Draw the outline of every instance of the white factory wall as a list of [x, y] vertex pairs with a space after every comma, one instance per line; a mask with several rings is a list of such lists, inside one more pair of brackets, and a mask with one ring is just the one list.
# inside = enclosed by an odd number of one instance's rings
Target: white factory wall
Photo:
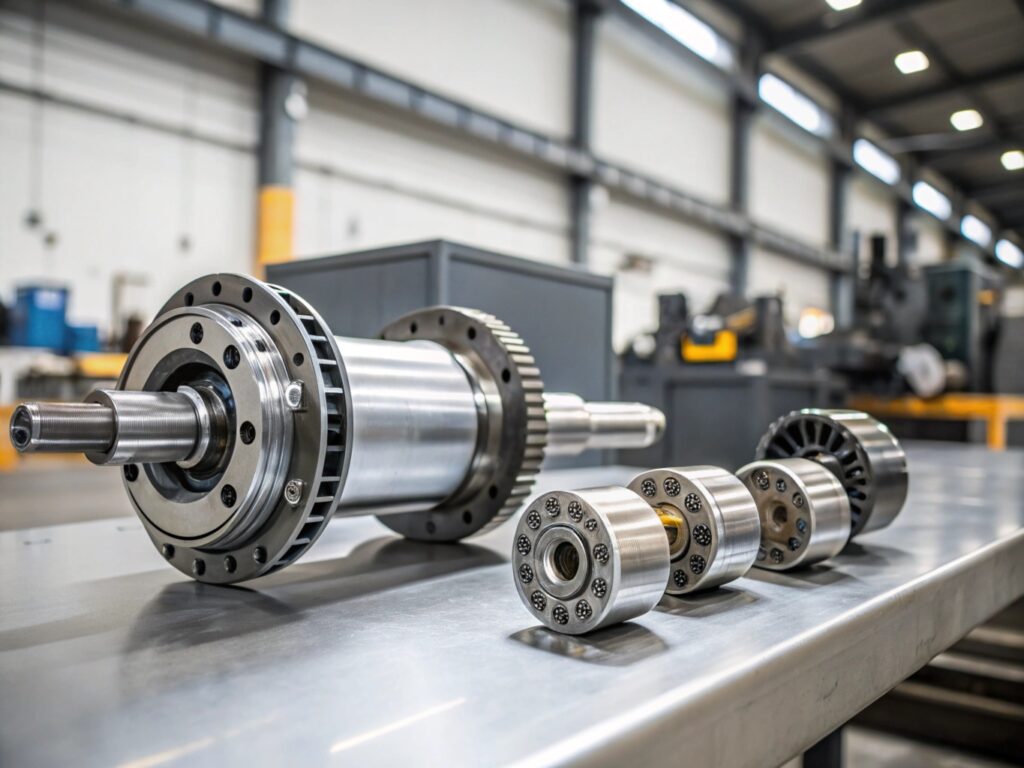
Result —
[[[114, 275], [133, 274], [146, 284], [126, 291], [123, 309], [152, 315], [174, 289], [193, 277], [214, 269], [245, 271], [251, 263], [253, 222], [252, 199], [255, 178], [251, 147], [255, 140], [255, 80], [252, 68], [159, 37], [148, 36], [73, 5], [50, 3], [41, 69], [33, 66], [30, 3], [10, 2], [0, 9], [0, 81], [9, 89], [0, 93], [0, 290], [9, 301], [17, 284], [45, 282], [73, 286], [71, 320], [109, 326]], [[76, 105], [42, 104], [9, 88], [36, 89]], [[29, 227], [25, 218], [34, 209], [43, 217], [40, 227]], [[205, 138], [185, 138], [185, 129]]]
[[365, 0], [293, 0], [290, 27], [295, 33], [481, 109], [561, 137], [570, 133], [570, 67], [571, 59], [570, 4], [561, 0], [395, 0], [382, 3]]
[[859, 236], [859, 245], [858, 254], [861, 264], [866, 264], [870, 256], [870, 240], [873, 235], [880, 234], [886, 236], [886, 257], [888, 263], [895, 264], [897, 256], [897, 200], [891, 189], [862, 174], [855, 174], [851, 181], [847, 197], [845, 238], [848, 244], [856, 232]]
[[[591, 267], [597, 272], [616, 275], [613, 340], [616, 349], [622, 352], [637, 333], [653, 330], [657, 325], [657, 294], [683, 292], [696, 310], [705, 309], [717, 294], [729, 288], [730, 257], [727, 240], [717, 234], [664, 216], [655, 210], [633, 204], [613, 195], [595, 207], [592, 220]], [[650, 271], [620, 269], [629, 256], [637, 256], [652, 263]]]
[[310, 96], [311, 111], [297, 132], [296, 154], [300, 167], [297, 179], [296, 250], [300, 257], [441, 237], [465, 241], [473, 245], [552, 262], [568, 262], [568, 196], [564, 178], [436, 127], [417, 123], [354, 98], [314, 88]]
[[710, 201], [727, 203], [729, 195], [731, 130], [730, 123], [730, 99], [725, 89], [692, 64], [655, 46], [620, 19], [612, 16], [604, 19], [598, 28], [594, 73], [593, 124], [593, 147], [597, 154], [654, 177]]
[[915, 259], [917, 264], [924, 265], [936, 263], [946, 260], [949, 256], [949, 249], [948, 232], [942, 224], [927, 213], [919, 212], [914, 215], [912, 226], [916, 234], [917, 244], [916, 242]]

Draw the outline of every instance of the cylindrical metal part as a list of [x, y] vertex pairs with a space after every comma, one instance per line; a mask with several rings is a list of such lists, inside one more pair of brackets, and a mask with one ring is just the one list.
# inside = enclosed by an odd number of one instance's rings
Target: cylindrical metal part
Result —
[[115, 433], [115, 423], [112, 409], [93, 403], [54, 403], [41, 402], [21, 404], [14, 412], [10, 424], [11, 440], [16, 449], [22, 452], [50, 452], [105, 451], [113, 444]]
[[85, 451], [88, 459], [98, 465], [115, 464], [172, 462], [186, 459], [191, 456], [200, 438], [200, 418], [193, 400], [183, 393], [110, 390], [95, 390], [87, 396], [86, 401], [107, 409], [112, 413], [115, 427], [113, 442], [104, 449]]
[[515, 533], [512, 558], [518, 594], [534, 616], [550, 628], [566, 634], [581, 634], [639, 616], [654, 608], [663, 594], [669, 563], [668, 543], [660, 522], [643, 499], [625, 488], [608, 486], [572, 492], [553, 491], [536, 498], [521, 517]]
[[628, 484], [629, 489], [638, 494], [652, 507], [668, 537], [671, 561], [666, 590], [668, 594], [679, 595], [719, 586], [744, 575], [753, 564], [758, 550], [760, 527], [757, 508], [749, 491], [736, 477], [722, 468], [710, 466], [653, 469], [637, 476]]
[[906, 455], [898, 441], [886, 425], [861, 411], [805, 409], [792, 412], [776, 420], [761, 439], [756, 452], [756, 459], [807, 458], [825, 466], [837, 477], [848, 495], [851, 514], [852, 536], [888, 526], [902, 510], [908, 491], [908, 477]]
[[21, 451], [65, 452], [82, 451], [96, 465], [178, 461], [190, 457], [200, 437], [199, 416], [191, 398], [178, 392], [134, 392], [111, 390], [96, 390], [81, 404], [59, 403], [26, 403], [17, 408], [11, 423], [12, 443]]
[[753, 496], [757, 506], [761, 524], [761, 540], [755, 565], [762, 568], [784, 570], [805, 566], [833, 557], [841, 551], [850, 537], [850, 508], [845, 489], [835, 475], [821, 464], [802, 458], [755, 461], [738, 470], [737, 475]]
[[664, 414], [657, 409], [640, 403], [588, 402], [575, 394], [565, 393], [545, 393], [544, 400], [548, 429], [546, 455], [575, 455], [587, 449], [618, 448], [641, 448], [649, 446], [659, 439], [665, 428]]
[[484, 405], [459, 362], [447, 349], [432, 341], [391, 342], [337, 337], [337, 342], [348, 375], [348, 397], [351, 403], [350, 443], [345, 447], [352, 458], [337, 514], [346, 515], [368, 513], [380, 514], [428, 510], [454, 493], [465, 480], [475, 457]]

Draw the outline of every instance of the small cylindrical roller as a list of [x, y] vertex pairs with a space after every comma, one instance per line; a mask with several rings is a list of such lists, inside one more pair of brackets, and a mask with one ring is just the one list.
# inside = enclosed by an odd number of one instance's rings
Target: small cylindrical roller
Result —
[[643, 498], [654, 510], [668, 537], [671, 565], [666, 590], [669, 594], [680, 595], [721, 585], [745, 574], [754, 562], [759, 543], [759, 521], [757, 509], [749, 491], [735, 476], [723, 469], [711, 466], [654, 469], [636, 476], [627, 486]]
[[669, 569], [668, 543], [662, 526], [646, 502], [628, 489], [607, 486], [572, 492], [556, 491], [537, 497], [520, 519], [514, 536], [512, 556], [516, 585], [521, 598], [533, 615], [551, 629], [568, 634], [580, 634], [640, 616], [653, 608], [662, 596]]
[[792, 458], [787, 459], [755, 461], [741, 468], [736, 474], [753, 496], [760, 516], [761, 538], [755, 566], [776, 570], [787, 570], [816, 563], [834, 556], [842, 550], [850, 536], [850, 507], [845, 489], [832, 472], [822, 465], [808, 459]]

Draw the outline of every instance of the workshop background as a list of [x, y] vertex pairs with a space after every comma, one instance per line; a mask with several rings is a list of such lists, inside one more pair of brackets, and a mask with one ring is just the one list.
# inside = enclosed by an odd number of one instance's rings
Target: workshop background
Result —
[[[671, 420], [744, 418], [715, 394], [729, 378], [709, 378], [702, 362], [724, 366], [747, 382], [763, 376], [753, 437], [796, 398], [855, 403], [892, 422], [899, 436], [979, 442], [998, 450], [1024, 444], [1024, 280], [1024, 2], [1013, 0], [233, 0], [0, 0], [0, 421], [24, 398], [78, 399], [100, 382], [115, 379], [133, 340], [180, 285], [209, 272], [299, 277], [290, 262], [434, 240], [614, 278], [609, 326], [594, 327], [595, 345], [616, 354], [602, 397], [620, 395], [660, 406]], [[991, 744], [1024, 725], [1024, 667], [1019, 606], [925, 672], [912, 693], [884, 699], [846, 741], [851, 765], [996, 765], [1013, 758]], [[19, 457], [5, 437], [0, 444], [0, 531], [37, 523], [23, 477], [47, 485], [75, 463], [62, 457]], [[106, 479], [69, 489], [60, 522], [132, 513], [106, 507]], [[689, 460], [684, 432], [670, 428], [663, 445], [631, 457], [636, 465]], [[708, 458], [738, 466], [727, 435]], [[693, 414], [675, 410], [676, 391], [685, 392]], [[744, 310], [757, 319], [729, 325]]]

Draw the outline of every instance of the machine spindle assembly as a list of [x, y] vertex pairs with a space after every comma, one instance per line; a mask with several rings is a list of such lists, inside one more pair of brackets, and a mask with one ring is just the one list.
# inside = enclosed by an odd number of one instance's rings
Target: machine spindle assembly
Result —
[[[126, 491], [155, 546], [173, 566], [201, 581], [226, 584], [264, 575], [293, 563], [314, 543], [334, 515], [377, 514], [385, 525], [412, 539], [453, 542], [506, 520], [528, 496], [549, 445], [555, 453], [574, 454], [591, 447], [641, 447], [659, 438], [665, 423], [660, 411], [638, 404], [588, 403], [573, 394], [545, 395], [537, 365], [526, 343], [505, 324], [482, 311], [440, 306], [411, 312], [383, 329], [379, 339], [336, 338], [316, 310], [295, 293], [244, 276], [221, 274], [196, 279], [173, 295], [131, 351], [115, 390], [96, 390], [82, 403], [28, 403], [15, 410], [10, 427], [11, 440], [19, 451], [82, 452], [97, 465], [121, 465]], [[632, 581], [622, 582], [631, 601]]]

